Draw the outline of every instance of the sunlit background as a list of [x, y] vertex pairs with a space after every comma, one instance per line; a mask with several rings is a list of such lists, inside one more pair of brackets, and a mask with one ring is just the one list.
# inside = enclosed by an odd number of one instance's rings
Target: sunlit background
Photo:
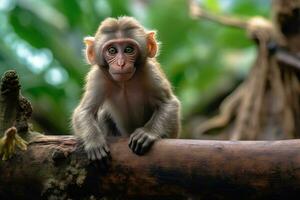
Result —
[[[82, 40], [84, 36], [94, 34], [100, 22], [105, 18], [111, 16], [115, 17], [125, 15], [133, 16], [149, 29], [156, 29], [161, 46], [159, 58], [163, 68], [173, 85], [175, 91], [182, 103], [182, 115], [184, 126], [183, 137], [195, 137], [188, 132], [188, 127], [194, 119], [213, 114], [217, 111], [218, 104], [246, 75], [255, 57], [256, 52], [254, 44], [248, 39], [244, 31], [226, 27], [206, 21], [193, 20], [189, 17], [187, 0], [70, 0], [66, 1], [58, 0], [0, 0], [0, 74], [9, 69], [16, 69], [20, 77], [22, 85], [22, 93], [32, 102], [34, 109], [33, 121], [35, 129], [51, 134], [65, 134], [70, 133], [70, 118], [72, 111], [80, 99], [85, 74], [89, 71], [89, 66], [85, 63], [82, 52], [83, 46]], [[233, 0], [202, 0], [198, 3], [204, 8], [212, 12], [248, 18], [247, 17], [258, 15], [269, 17], [270, 1], [253, 0], [249, 1]]]

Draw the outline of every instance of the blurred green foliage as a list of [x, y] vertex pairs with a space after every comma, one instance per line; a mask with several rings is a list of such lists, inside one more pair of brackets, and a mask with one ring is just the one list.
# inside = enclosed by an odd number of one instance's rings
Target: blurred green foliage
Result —
[[[182, 102], [183, 118], [187, 120], [190, 116], [203, 113], [208, 104], [221, 94], [225, 93], [236, 85], [237, 81], [244, 77], [252, 63], [256, 52], [254, 46], [247, 38], [243, 31], [225, 27], [205, 21], [194, 20], [189, 17], [187, 0], [65, 0], [0, 0], [0, 74], [9, 69], [16, 69], [21, 77], [22, 89], [23, 93], [33, 104], [35, 126], [47, 132], [65, 134], [69, 132], [69, 121], [72, 111], [80, 99], [84, 77], [89, 68], [84, 60], [82, 52], [83, 47], [82, 38], [87, 35], [93, 35], [101, 21], [108, 16], [115, 17], [125, 15], [135, 16], [146, 27], [158, 30], [158, 38], [161, 42], [161, 49], [159, 59], [164, 69], [174, 86], [174, 90]], [[248, 17], [255, 15], [269, 16], [270, 2], [257, 0], [248, 1], [230, 0], [202, 0], [198, 2], [204, 8], [216, 13], [228, 14], [237, 16]]]

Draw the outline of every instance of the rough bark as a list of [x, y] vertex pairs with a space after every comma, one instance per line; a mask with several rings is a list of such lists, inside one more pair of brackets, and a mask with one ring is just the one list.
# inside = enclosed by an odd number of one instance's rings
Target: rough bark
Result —
[[15, 157], [5, 162], [0, 162], [0, 199], [87, 199], [91, 197], [98, 198], [104, 195], [116, 196], [120, 199], [142, 199], [177, 199], [188, 194], [195, 197], [202, 197], [206, 199], [295, 199], [300, 193], [300, 140], [275, 141], [217, 141], [177, 140], [167, 139], [157, 142], [145, 156], [138, 156], [132, 153], [128, 146], [128, 138], [110, 138], [110, 144], [112, 160], [106, 171], [97, 163], [90, 163], [80, 149], [76, 151], [77, 141], [71, 136], [41, 136], [30, 143], [27, 151], [18, 152]]

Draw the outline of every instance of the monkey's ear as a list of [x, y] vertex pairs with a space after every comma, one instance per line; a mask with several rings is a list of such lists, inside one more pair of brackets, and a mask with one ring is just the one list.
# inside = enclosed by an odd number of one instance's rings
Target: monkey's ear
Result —
[[156, 40], [155, 37], [156, 32], [155, 31], [151, 31], [147, 33], [147, 45], [148, 53], [148, 57], [152, 58], [156, 56], [158, 49], [158, 45]]
[[86, 44], [85, 54], [87, 62], [92, 65], [96, 63], [95, 60], [96, 60], [95, 57], [94, 46], [95, 38], [93, 37], [85, 37], [84, 40], [85, 46]]

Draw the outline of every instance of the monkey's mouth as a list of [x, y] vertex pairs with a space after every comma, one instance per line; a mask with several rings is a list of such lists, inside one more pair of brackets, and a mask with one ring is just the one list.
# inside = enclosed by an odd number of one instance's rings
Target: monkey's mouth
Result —
[[133, 72], [134, 71], [131, 71], [127, 72], [117, 72], [111, 73], [114, 75], [121, 75], [132, 74]]
[[135, 71], [126, 71], [122, 72], [115, 72], [111, 73], [112, 77], [115, 81], [129, 81], [132, 77]]

